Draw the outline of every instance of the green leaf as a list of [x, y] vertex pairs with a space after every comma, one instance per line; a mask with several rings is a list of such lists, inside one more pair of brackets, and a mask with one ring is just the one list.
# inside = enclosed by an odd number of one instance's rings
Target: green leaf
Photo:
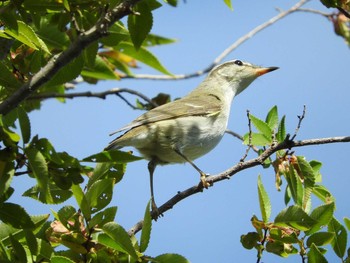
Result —
[[83, 53], [84, 63], [86, 67], [92, 68], [94, 67], [97, 54], [98, 50], [98, 43], [99, 42], [95, 41], [86, 48], [83, 51]]
[[13, 253], [12, 254], [14, 258], [13, 262], [27, 262], [27, 258], [26, 253], [23, 246], [21, 245], [22, 244], [10, 235], [10, 240], [13, 251]]
[[29, 215], [27, 213], [24, 208], [17, 204], [11, 203], [2, 203], [4, 204], [0, 204], [0, 219], [1, 221], [14, 227], [14, 228], [23, 229], [30, 229], [35, 227], [35, 226]]
[[306, 243], [309, 248], [313, 243], [316, 246], [324, 246], [330, 243], [333, 239], [335, 235], [333, 234], [335, 233], [327, 232], [317, 232], [313, 234], [308, 238]]
[[350, 230], [350, 219], [346, 217], [345, 216], [344, 221], [345, 225], [348, 230], [349, 232]]
[[144, 216], [142, 231], [140, 241], [140, 252], [142, 252], [146, 251], [147, 248], [150, 240], [151, 234], [152, 223], [152, 219], [150, 211], [150, 201], [149, 201], [146, 207], [145, 213]]
[[313, 189], [312, 193], [316, 195], [319, 199], [326, 203], [330, 202], [335, 201], [335, 199], [330, 192], [325, 186], [321, 185], [315, 185], [313, 188]]
[[140, 1], [134, 8], [134, 13], [129, 15], [127, 20], [128, 24], [128, 28], [130, 33], [131, 38], [135, 48], [138, 50], [141, 46], [143, 42], [151, 30], [153, 23], [153, 18], [151, 10], [147, 2], [145, 1]]
[[285, 120], [286, 116], [284, 115], [281, 120], [279, 124], [278, 129], [276, 136], [277, 141], [280, 142], [284, 141], [286, 137], [286, 135]]
[[307, 254], [308, 259], [308, 263], [328, 263], [328, 261], [326, 259], [317, 247], [316, 245], [312, 244]]
[[328, 231], [335, 234], [334, 238], [331, 243], [333, 249], [337, 256], [342, 259], [344, 257], [347, 244], [347, 232], [344, 226], [342, 225], [333, 217], [333, 218], [328, 225]]
[[72, 192], [68, 190], [63, 190], [52, 183], [49, 183], [44, 189], [42, 188], [38, 185], [36, 185], [32, 187], [23, 193], [23, 196], [31, 197], [32, 198], [46, 204], [58, 204], [63, 202], [67, 200], [72, 196]]
[[102, 163], [97, 163], [92, 173], [92, 176], [89, 177], [89, 180], [87, 186], [88, 190], [90, 188], [92, 184], [98, 180], [105, 178], [107, 177], [105, 176], [110, 170], [113, 166], [113, 163], [109, 162], [104, 162]]
[[174, 7], [176, 7], [178, 2], [177, 0], [162, 0], [165, 2], [170, 5]]
[[278, 123], [278, 110], [276, 105], [275, 104], [270, 110], [267, 115], [266, 120], [265, 122], [267, 123], [271, 130], [275, 130], [276, 127], [277, 129]]
[[116, 205], [112, 207], [109, 207], [102, 211], [94, 215], [92, 219], [90, 220], [89, 225], [90, 227], [94, 227], [99, 226], [97, 227], [102, 228], [106, 223], [114, 221], [116, 215], [117, 209]]
[[82, 189], [81, 189], [80, 185], [76, 184], [71, 185], [71, 189], [79, 207], [81, 210], [86, 220], [89, 220], [91, 217], [91, 208]]
[[36, 50], [42, 50], [47, 53], [50, 54], [50, 52], [44, 41], [42, 41], [30, 26], [22, 21], [17, 20], [18, 26], [18, 31], [11, 29], [5, 29], [5, 32], [12, 37], [23, 43], [28, 46]]
[[108, 62], [109, 61], [104, 60], [101, 56], [97, 55], [93, 65], [87, 66], [81, 71], [81, 75], [85, 77], [88, 77], [96, 79], [111, 80], [118, 80], [119, 76], [115, 73]]
[[277, 215], [274, 222], [278, 225], [281, 226], [290, 226], [299, 230], [304, 231], [305, 231], [311, 228], [316, 222], [316, 221], [304, 212], [301, 207], [294, 205], [284, 209]]
[[283, 257], [287, 257], [291, 254], [295, 254], [299, 251], [292, 246], [293, 245], [288, 244], [278, 241], [274, 241], [272, 242], [270, 241], [266, 243], [266, 251], [277, 255]]
[[118, 45], [118, 47], [119, 51], [136, 59], [140, 61], [148, 66], [153, 68], [164, 74], [171, 75], [171, 74], [159, 61], [152, 53], [143, 47], [140, 47], [137, 51], [134, 46], [127, 42], [123, 42]]
[[120, 21], [111, 26], [108, 30], [108, 34], [107, 36], [102, 38], [101, 41], [102, 44], [112, 47], [116, 46], [122, 41], [129, 39], [130, 36], [128, 31]]
[[314, 226], [305, 233], [308, 235], [310, 235], [318, 231], [323, 227], [328, 225], [331, 220], [332, 220], [335, 209], [335, 205], [334, 202], [330, 202], [332, 203], [325, 204], [317, 207], [311, 212], [310, 217], [316, 220], [316, 224], [312, 225]]
[[290, 231], [292, 230], [291, 228], [283, 229], [284, 230], [277, 228], [271, 228], [269, 231], [269, 233], [271, 240], [276, 240], [281, 242], [290, 244], [291, 243], [298, 243], [300, 242], [297, 235], [297, 231]]
[[5, 88], [16, 90], [14, 89], [18, 89], [22, 84], [21, 83], [1, 60], [0, 62], [0, 73], [1, 71], [0, 78], [0, 86], [7, 87]]
[[266, 123], [260, 119], [251, 114], [249, 114], [249, 117], [251, 121], [258, 131], [264, 135], [269, 142], [272, 142], [272, 130], [267, 123]]
[[38, 252], [37, 259], [36, 257], [37, 262], [46, 262], [46, 261], [50, 262], [50, 259], [53, 252], [53, 248], [46, 242], [42, 239], [39, 239], [37, 240], [38, 244]]
[[62, 256], [58, 256], [54, 255], [55, 256], [52, 256], [50, 260], [52, 260], [49, 262], [54, 263], [73, 263], [75, 262], [67, 257]]
[[[13, 228], [13, 227], [9, 225], [4, 223], [0, 223], [0, 241], [6, 246], [10, 245], [9, 235], [11, 234], [15, 239], [19, 240], [25, 237], [24, 233], [25, 229], [21, 229]], [[37, 229], [41, 228], [44, 223], [46, 222], [50, 215], [46, 214], [47, 215], [32, 216], [30, 217], [33, 222], [35, 226], [33, 229], [37, 230]]]
[[82, 161], [87, 162], [95, 162], [100, 163], [105, 162], [124, 163], [135, 161], [143, 159], [143, 158], [135, 156], [134, 156], [129, 152], [124, 152], [117, 150], [111, 150], [109, 151], [104, 151], [97, 154], [92, 155], [83, 159]]
[[55, 218], [61, 222], [63, 226], [68, 227], [69, 225], [68, 221], [72, 219], [76, 213], [77, 212], [75, 208], [72, 206], [69, 205], [62, 207], [55, 216]]
[[41, 152], [34, 148], [26, 148], [25, 150], [29, 163], [32, 173], [35, 177], [37, 181], [39, 190], [41, 191], [42, 196], [40, 196], [40, 200], [44, 202], [51, 203], [53, 202], [52, 196], [48, 190], [48, 169], [46, 161], [44, 157]]
[[113, 192], [113, 188], [115, 181], [113, 178], [106, 178], [108, 179], [104, 179], [98, 180], [93, 183], [86, 193], [86, 199], [90, 206], [93, 213], [94, 213], [102, 209], [107, 206], [110, 202], [112, 198]]
[[36, 238], [33, 232], [29, 230], [24, 230], [25, 235], [26, 243], [31, 253], [31, 255], [37, 255], [38, 251], [38, 243]]
[[290, 166], [290, 169], [284, 174], [287, 176], [285, 176], [288, 183], [288, 186], [291, 192], [294, 202], [301, 207], [302, 207], [303, 199], [303, 186], [300, 178], [293, 166]]
[[29, 142], [31, 135], [31, 130], [30, 121], [28, 116], [25, 110], [21, 107], [17, 107], [17, 111], [18, 117], [19, 122], [22, 135], [23, 141], [25, 144]]
[[228, 6], [231, 11], [233, 11], [233, 7], [231, 1], [232, 0], [224, 0], [224, 3]]
[[[267, 137], [260, 133], [251, 133], [251, 145], [258, 146], [265, 146], [270, 144], [271, 143], [271, 139], [265, 138]], [[248, 145], [249, 143], [249, 133], [248, 133], [243, 136], [244, 144]]]
[[261, 180], [261, 176], [259, 174], [258, 181], [258, 191], [260, 208], [263, 220], [266, 224], [268, 222], [271, 214], [271, 205], [270, 200], [266, 191]]
[[184, 257], [178, 254], [174, 254], [168, 253], [167, 254], [163, 254], [158, 256], [154, 258], [154, 262], [161, 263], [189, 263], [191, 262]]
[[10, 161], [0, 161], [0, 197], [6, 199], [3, 195], [7, 192], [10, 187], [15, 170], [14, 167], [14, 162]]
[[144, 42], [143, 41], [143, 46], [148, 47], [156, 46], [160, 45], [171, 44], [177, 41], [176, 39], [167, 38], [165, 37], [153, 34], [149, 34], [146, 38]]
[[42, 19], [40, 28], [37, 32], [38, 36], [51, 48], [62, 50], [68, 46], [69, 42], [69, 38], [66, 33], [63, 32], [58, 29], [57, 25], [49, 23], [48, 19]]
[[240, 241], [242, 245], [245, 249], [249, 249], [249, 250], [255, 247], [260, 243], [261, 237], [257, 232], [250, 232], [245, 235], [241, 235]]
[[75, 58], [70, 62], [59, 70], [43, 87], [48, 87], [60, 85], [73, 80], [79, 76], [83, 68], [84, 64], [84, 60], [82, 55], [79, 56]]
[[[133, 259], [137, 260], [138, 256], [133, 246], [130, 238], [126, 231], [119, 225], [117, 223], [113, 222], [109, 222], [104, 225], [102, 229], [114, 242], [120, 246], [121, 250], [117, 249], [119, 248], [111, 247], [126, 253], [130, 255]], [[98, 240], [100, 241], [100, 234]]]

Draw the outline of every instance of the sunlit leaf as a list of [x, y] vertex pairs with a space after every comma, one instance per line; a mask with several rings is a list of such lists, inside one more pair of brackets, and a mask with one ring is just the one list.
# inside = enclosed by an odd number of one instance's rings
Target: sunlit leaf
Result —
[[31, 135], [31, 127], [29, 118], [25, 110], [21, 107], [17, 107], [17, 110], [18, 118], [20, 126], [22, 137], [24, 143], [28, 143], [30, 139]]
[[307, 254], [308, 259], [308, 263], [329, 263], [320, 251], [315, 244], [312, 244]]
[[262, 216], [264, 222], [267, 223], [269, 220], [271, 213], [271, 205], [270, 200], [266, 191], [261, 180], [261, 176], [259, 174], [258, 181], [258, 191], [259, 199], [260, 209]]
[[18, 29], [17, 31], [9, 29], [6, 29], [5, 32], [9, 35], [28, 46], [36, 50], [40, 49], [47, 53], [51, 53], [46, 45], [38, 36], [30, 26], [22, 21], [17, 21], [18, 25]]
[[278, 110], [276, 105], [272, 107], [268, 113], [265, 122], [267, 123], [271, 130], [275, 130], [273, 129], [277, 128], [278, 122]]
[[129, 15], [128, 18], [128, 27], [132, 41], [136, 50], [138, 50], [147, 36], [151, 29], [153, 24], [153, 16], [150, 8], [147, 2], [148, 1], [140, 1], [134, 8], [134, 13]]
[[102, 229], [111, 239], [119, 245], [123, 252], [125, 252], [129, 254], [132, 258], [137, 260], [138, 256], [132, 244], [129, 236], [127, 233], [121, 226], [114, 222], [110, 222], [105, 224]]
[[225, 4], [228, 6], [231, 11], [233, 11], [233, 7], [231, 1], [232, 0], [224, 0]]
[[152, 223], [152, 219], [150, 211], [150, 202], [147, 203], [149, 204], [147, 204], [144, 216], [143, 224], [140, 241], [140, 252], [142, 252], [146, 251], [147, 248], [150, 240], [151, 234]]
[[123, 42], [118, 45], [118, 49], [119, 51], [124, 53], [153, 68], [165, 74], [170, 75], [172, 74], [159, 62], [159, 61], [152, 53], [143, 47], [140, 47], [137, 51], [133, 46], [133, 45], [127, 42]]
[[334, 233], [328, 232], [317, 232], [313, 234], [308, 238], [306, 243], [309, 248], [312, 244], [313, 244], [317, 246], [324, 246], [328, 244], [332, 241], [334, 237]]
[[340, 224], [338, 220], [336, 220], [333, 216], [333, 219], [329, 222], [328, 227], [328, 231], [335, 234], [333, 239], [331, 243], [333, 249], [337, 256], [342, 259], [344, 257], [347, 245], [347, 232], [344, 226]]
[[163, 254], [156, 257], [154, 258], [155, 262], [160, 263], [189, 263], [191, 262], [184, 257], [178, 254], [173, 254], [169, 253], [167, 254]]
[[304, 212], [301, 207], [294, 205], [295, 206], [290, 206], [282, 210], [276, 217], [274, 221], [276, 225], [277, 224], [281, 226], [290, 226], [299, 230], [305, 231], [311, 228], [316, 222], [316, 221]]
[[272, 130], [267, 123], [258, 118], [251, 114], [250, 113], [249, 117], [251, 121], [258, 131], [262, 134], [271, 142], [272, 140]]
[[4, 204], [0, 204], [0, 219], [1, 221], [14, 227], [14, 228], [23, 229], [27, 229], [34, 228], [35, 226], [29, 215], [27, 213], [24, 208], [17, 204], [11, 203], [2, 203]]
[[110, 202], [112, 198], [113, 192], [113, 187], [115, 183], [113, 178], [107, 178], [109, 179], [104, 179], [98, 180], [91, 185], [86, 194], [86, 199], [93, 212], [96, 212], [102, 209], [107, 206]]

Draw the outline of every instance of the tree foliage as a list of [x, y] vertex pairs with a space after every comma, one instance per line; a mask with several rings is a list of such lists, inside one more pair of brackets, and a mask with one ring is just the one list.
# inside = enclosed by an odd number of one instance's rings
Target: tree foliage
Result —
[[[95, 84], [102, 80], [117, 80], [134, 77], [133, 70], [140, 62], [172, 78], [172, 75], [150, 51], [150, 47], [173, 43], [174, 39], [152, 34], [153, 19], [152, 12], [165, 4], [158, 0], [113, 0], [109, 1], [67, 0], [60, 1], [48, 0], [17, 0], [0, 2], [0, 141], [0, 262], [188, 262], [183, 256], [169, 253], [150, 257], [146, 253], [151, 238], [152, 220], [149, 203], [145, 210], [140, 240], [115, 222], [117, 207], [110, 205], [114, 187], [123, 177], [128, 163], [140, 159], [130, 153], [118, 151], [103, 152], [92, 155], [80, 160], [66, 152], [58, 152], [48, 139], [32, 134], [29, 112], [41, 109], [42, 98], [55, 94], [62, 102], [69, 86], [79, 78], [81, 82]], [[305, 157], [295, 155], [287, 149], [282, 149], [263, 161], [264, 168], [273, 168], [276, 179], [276, 187], [279, 192], [282, 181], [286, 181], [285, 198], [286, 208], [271, 219], [273, 212], [268, 195], [260, 178], [258, 182], [258, 189], [261, 218], [252, 216], [253, 231], [241, 236], [243, 248], [257, 250], [259, 261], [265, 251], [284, 257], [297, 253], [304, 259], [308, 257], [308, 262], [326, 262], [325, 245], [330, 244], [337, 256], [345, 262], [350, 262], [347, 240], [350, 219], [345, 218], [343, 223], [334, 217], [335, 201], [332, 195], [322, 183], [320, 171], [321, 165], [318, 161], [307, 161]], [[286, 133], [285, 116], [279, 119], [277, 105], [269, 111], [265, 121], [251, 114], [249, 119], [257, 131], [249, 131], [244, 137], [245, 144], [260, 148], [259, 153], [280, 143], [294, 140]], [[49, 214], [39, 215], [29, 215], [21, 205], [8, 201], [16, 190], [10, 185], [14, 176], [29, 176], [37, 182], [22, 194], [44, 204], [59, 204], [69, 199], [75, 199], [77, 207], [63, 206], [57, 211], [52, 211], [54, 219], [49, 222]], [[329, 16], [334, 25], [335, 32], [350, 43], [349, 16], [350, 8], [348, 1], [322, 0], [323, 5], [340, 10]], [[160, 94], [145, 105], [138, 100], [137, 107], [147, 109], [168, 102], [170, 97], [166, 94]], [[311, 207], [311, 198], [319, 198], [323, 204], [315, 208]], [[166, 5], [177, 6], [177, 0], [164, 0]], [[225, 4], [232, 10], [231, 0], [224, 0]], [[125, 23], [120, 20], [126, 16]]]

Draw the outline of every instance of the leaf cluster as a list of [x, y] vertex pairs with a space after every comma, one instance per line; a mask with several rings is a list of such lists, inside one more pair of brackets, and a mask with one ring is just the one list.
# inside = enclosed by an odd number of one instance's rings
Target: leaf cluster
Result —
[[[286, 183], [284, 198], [286, 208], [281, 211], [271, 220], [272, 204], [267, 192], [262, 182], [261, 175], [258, 179], [258, 193], [261, 215], [261, 219], [254, 215], [250, 221], [256, 230], [241, 236], [241, 244], [247, 249], [256, 249], [258, 253], [258, 260], [260, 260], [264, 251], [283, 257], [287, 257], [293, 254], [300, 254], [303, 263], [307, 257], [308, 262], [328, 262], [325, 256], [327, 250], [325, 246], [330, 245], [337, 256], [344, 262], [350, 262], [349, 248], [346, 254], [347, 242], [347, 231], [350, 231], [348, 218], [344, 218], [344, 222], [347, 228], [334, 217], [335, 205], [335, 200], [331, 193], [322, 183], [322, 178], [320, 173], [321, 163], [317, 161], [308, 161], [302, 156], [297, 156], [293, 153], [283, 150], [276, 152], [276, 159], [265, 162], [265, 167], [273, 166], [275, 173], [275, 185], [278, 191], [281, 191], [282, 181]], [[251, 137], [251, 141], [261, 146], [268, 147], [276, 141], [280, 142], [286, 139], [285, 128], [285, 117], [279, 120], [276, 105], [269, 112], [264, 121], [252, 115], [248, 117], [259, 132], [255, 133], [250, 132], [246, 137]], [[311, 196], [318, 198], [322, 204], [312, 209]]]

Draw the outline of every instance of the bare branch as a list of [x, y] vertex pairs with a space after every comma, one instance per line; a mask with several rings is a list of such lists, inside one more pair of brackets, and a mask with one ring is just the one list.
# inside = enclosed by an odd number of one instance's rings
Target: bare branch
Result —
[[310, 0], [301, 0], [296, 4], [286, 11], [282, 11], [277, 15], [273, 17], [264, 23], [259, 25], [249, 32], [241, 37], [237, 40], [220, 54], [211, 64], [202, 70], [198, 71], [188, 74], [181, 74], [169, 76], [170, 75], [158, 75], [140, 74], [136, 74], [132, 76], [125, 75], [121, 77], [126, 78], [144, 79], [161, 80], [175, 80], [186, 79], [200, 76], [209, 72], [212, 68], [220, 63], [226, 57], [233, 51], [245, 42], [264, 29], [272, 25], [283, 18], [299, 10], [300, 7]]
[[75, 41], [63, 52], [52, 57], [48, 63], [37, 73], [32, 78], [29, 82], [23, 85], [15, 92], [0, 104], [0, 114], [6, 114], [16, 107], [24, 100], [28, 98], [36, 90], [41, 86], [46, 83], [62, 68], [74, 59], [79, 56], [88, 45], [107, 34], [108, 28], [110, 26], [125, 16], [131, 13], [131, 7], [141, 0], [124, 0], [113, 9], [105, 13], [91, 29], [79, 35]]
[[[341, 137], [334, 137], [313, 139], [297, 141], [291, 141], [288, 136], [283, 142], [273, 145], [264, 151], [261, 155], [257, 157], [237, 164], [223, 172], [219, 174], [213, 175], [207, 177], [207, 181], [212, 185], [217, 182], [222, 181], [231, 177], [239, 172], [243, 171], [243, 170], [263, 164], [266, 159], [276, 152], [283, 149], [288, 149], [313, 145], [350, 142], [350, 136], [345, 136]], [[196, 185], [183, 191], [179, 192], [174, 196], [158, 208], [159, 213], [163, 214], [167, 211], [171, 209], [178, 203], [184, 199], [190, 196], [198, 193], [204, 190]], [[132, 227], [128, 232], [129, 235], [134, 235], [142, 229], [143, 224], [142, 219]]]
[[[137, 96], [141, 98], [145, 101], [150, 104], [154, 107], [158, 106], [154, 101], [145, 95], [139, 92], [132, 89], [124, 88], [114, 88], [109, 90], [101, 92], [93, 92], [89, 91], [85, 92], [67, 93], [62, 94], [58, 93], [49, 93], [33, 95], [27, 99], [33, 100], [42, 99], [61, 98], [72, 99], [80, 97], [93, 97], [97, 98], [104, 99], [109, 95], [118, 95], [122, 99], [130, 106], [128, 101], [123, 97], [119, 94], [124, 93], [128, 93]], [[131, 106], [134, 108], [133, 104]]]
[[297, 116], [299, 120], [294, 134], [294, 135], [289, 139], [293, 141], [297, 135], [297, 133], [298, 133], [301, 126], [301, 124], [304, 118], [305, 118], [306, 112], [306, 105], [303, 106], [303, 111], [301, 116], [299, 115]]

